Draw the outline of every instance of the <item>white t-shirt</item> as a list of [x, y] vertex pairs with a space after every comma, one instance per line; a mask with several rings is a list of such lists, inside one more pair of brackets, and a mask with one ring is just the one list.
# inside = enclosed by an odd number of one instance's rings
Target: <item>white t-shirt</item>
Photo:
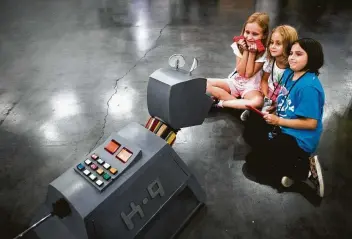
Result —
[[[248, 80], [249, 79], [241, 76], [236, 72], [237, 70], [235, 69], [234, 71], [229, 74], [228, 78], [233, 79], [234, 79], [240, 83], [241, 83], [245, 84]], [[240, 58], [244, 57], [243, 56], [238, 47], [237, 43], [235, 41], [231, 46], [231, 47], [233, 50], [234, 54]], [[260, 83], [262, 75], [262, 70], [259, 70], [255, 75], [250, 78], [251, 82], [253, 80], [255, 83], [256, 84]], [[263, 55], [254, 61], [260, 63], [266, 62], [266, 50]]]
[[[276, 61], [273, 68], [273, 65], [274, 61], [272, 60], [266, 60], [263, 66], [263, 70], [268, 73], [270, 73], [268, 80], [268, 85], [272, 93], [274, 91], [275, 87], [279, 82], [286, 68], [282, 69], [277, 66]], [[280, 83], [282, 83], [281, 81]], [[273, 70], [273, 73], [272, 71]]]

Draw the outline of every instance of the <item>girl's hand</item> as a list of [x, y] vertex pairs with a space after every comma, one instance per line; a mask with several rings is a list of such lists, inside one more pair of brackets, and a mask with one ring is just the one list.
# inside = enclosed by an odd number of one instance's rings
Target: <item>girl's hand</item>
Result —
[[266, 113], [267, 112], [271, 114], [276, 111], [277, 105], [277, 104], [275, 101], [271, 106], [266, 109]]
[[257, 51], [257, 47], [256, 43], [252, 43], [248, 45], [248, 51], [251, 52], [256, 53]]
[[263, 117], [265, 121], [269, 124], [274, 125], [278, 125], [279, 121], [280, 118], [277, 116], [273, 114], [268, 114], [268, 113], [263, 116]]
[[243, 50], [248, 50], [246, 42], [244, 39], [242, 39], [237, 42], [237, 43], [239, 47]]

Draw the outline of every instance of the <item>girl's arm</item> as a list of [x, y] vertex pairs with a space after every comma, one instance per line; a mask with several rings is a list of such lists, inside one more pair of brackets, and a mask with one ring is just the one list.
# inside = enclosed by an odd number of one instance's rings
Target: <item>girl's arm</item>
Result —
[[317, 125], [317, 121], [316, 119], [308, 118], [293, 119], [289, 119], [279, 118], [278, 123], [279, 126], [282, 126], [297, 129], [305, 129], [312, 130], [316, 129]]
[[253, 60], [252, 59], [248, 59], [245, 75], [246, 78], [249, 78], [255, 75], [258, 71], [262, 69], [264, 63], [260, 62], [254, 62], [255, 58], [255, 56]]
[[275, 115], [271, 114], [267, 114], [265, 115], [264, 116], [264, 120], [265, 119], [267, 123], [274, 125], [282, 126], [290, 128], [299, 129], [305, 129], [312, 130], [316, 129], [317, 125], [317, 120], [312, 118], [307, 118], [291, 119], [287, 119], [281, 118]]
[[246, 78], [249, 78], [255, 75], [258, 71], [262, 69], [264, 63], [260, 62], [255, 62], [255, 53], [249, 52], [245, 50], [243, 53], [243, 57], [242, 58], [238, 57], [236, 57], [236, 68], [238, 73], [242, 76]]
[[[255, 73], [255, 64], [256, 66], [255, 60], [256, 56], [256, 52], [249, 52], [248, 60], [247, 63], [245, 73], [245, 77], [248, 78], [252, 77], [257, 71]], [[263, 65], [262, 63], [261, 68]]]
[[249, 52], [246, 50], [244, 50], [242, 56], [242, 58], [241, 58], [237, 56], [236, 57], [236, 69], [239, 74], [240, 75], [244, 77], [246, 72], [246, 67], [248, 59]]
[[255, 62], [256, 58], [257, 51], [257, 47], [256, 44], [252, 44], [248, 46], [249, 55], [246, 67], [245, 76], [246, 78], [250, 78], [255, 75], [258, 71], [262, 69], [264, 63], [259, 62]]
[[268, 81], [270, 74], [270, 73], [264, 71], [261, 81], [261, 89], [264, 95], [264, 96], [268, 97], [269, 92]]
[[264, 115], [265, 121], [269, 124], [282, 126], [290, 128], [298, 129], [302, 129], [313, 130], [317, 128], [318, 124], [318, 119], [322, 117], [322, 108], [324, 104], [324, 101], [320, 92], [314, 87], [309, 86], [298, 90], [297, 94], [296, 99], [299, 103], [291, 107], [294, 107], [294, 112], [299, 118], [295, 119], [291, 119], [279, 118], [277, 115], [269, 114]]

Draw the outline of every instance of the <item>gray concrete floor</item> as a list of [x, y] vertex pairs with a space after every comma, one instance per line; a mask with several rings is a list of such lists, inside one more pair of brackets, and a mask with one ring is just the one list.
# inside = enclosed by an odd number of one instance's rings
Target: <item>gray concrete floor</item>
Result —
[[327, 101], [325, 109], [324, 122], [325, 129], [318, 151], [324, 168], [327, 196], [321, 201], [306, 189], [298, 188], [289, 192], [278, 192], [268, 186], [259, 184], [246, 177], [242, 171], [245, 156], [249, 149], [243, 142], [241, 136], [243, 127], [237, 115], [228, 111], [213, 113], [205, 121], [203, 125], [184, 129], [179, 133], [174, 149], [195, 173], [207, 194], [207, 209], [200, 212], [179, 237], [182, 238], [351, 238], [352, 230], [351, 182], [352, 160], [351, 142], [352, 124], [351, 100], [352, 96], [352, 37], [351, 4], [335, 1], [297, 1], [197, 0], [132, 0], [128, 1], [96, 0], [63, 0], [59, 1], [21, 0], [3, 0], [0, 4], [0, 168], [0, 226], [2, 230], [2, 238], [10, 238], [25, 228], [36, 210], [44, 200], [48, 184], [83, 157], [112, 132], [118, 130], [131, 121], [143, 123], [147, 120], [146, 91], [148, 76], [156, 69], [167, 66], [168, 57], [175, 53], [183, 53], [190, 65], [193, 56], [199, 59], [200, 65], [195, 73], [200, 76], [215, 77], [225, 77], [233, 69], [234, 61], [230, 47], [232, 36], [238, 34], [246, 17], [254, 11], [266, 11], [271, 14], [272, 25], [287, 23], [296, 27], [301, 37], [314, 37], [323, 43], [326, 63], [320, 77], [325, 89]]

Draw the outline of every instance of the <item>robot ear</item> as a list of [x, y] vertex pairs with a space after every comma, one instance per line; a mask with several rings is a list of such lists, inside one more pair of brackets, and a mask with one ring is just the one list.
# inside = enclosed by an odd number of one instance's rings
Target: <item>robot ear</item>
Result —
[[183, 56], [184, 55], [178, 54], [173, 54], [169, 59], [169, 65], [173, 68], [177, 69], [182, 68], [185, 64], [185, 60]]
[[190, 70], [190, 75], [198, 66], [198, 60], [195, 58], [194, 57], [193, 63]]

